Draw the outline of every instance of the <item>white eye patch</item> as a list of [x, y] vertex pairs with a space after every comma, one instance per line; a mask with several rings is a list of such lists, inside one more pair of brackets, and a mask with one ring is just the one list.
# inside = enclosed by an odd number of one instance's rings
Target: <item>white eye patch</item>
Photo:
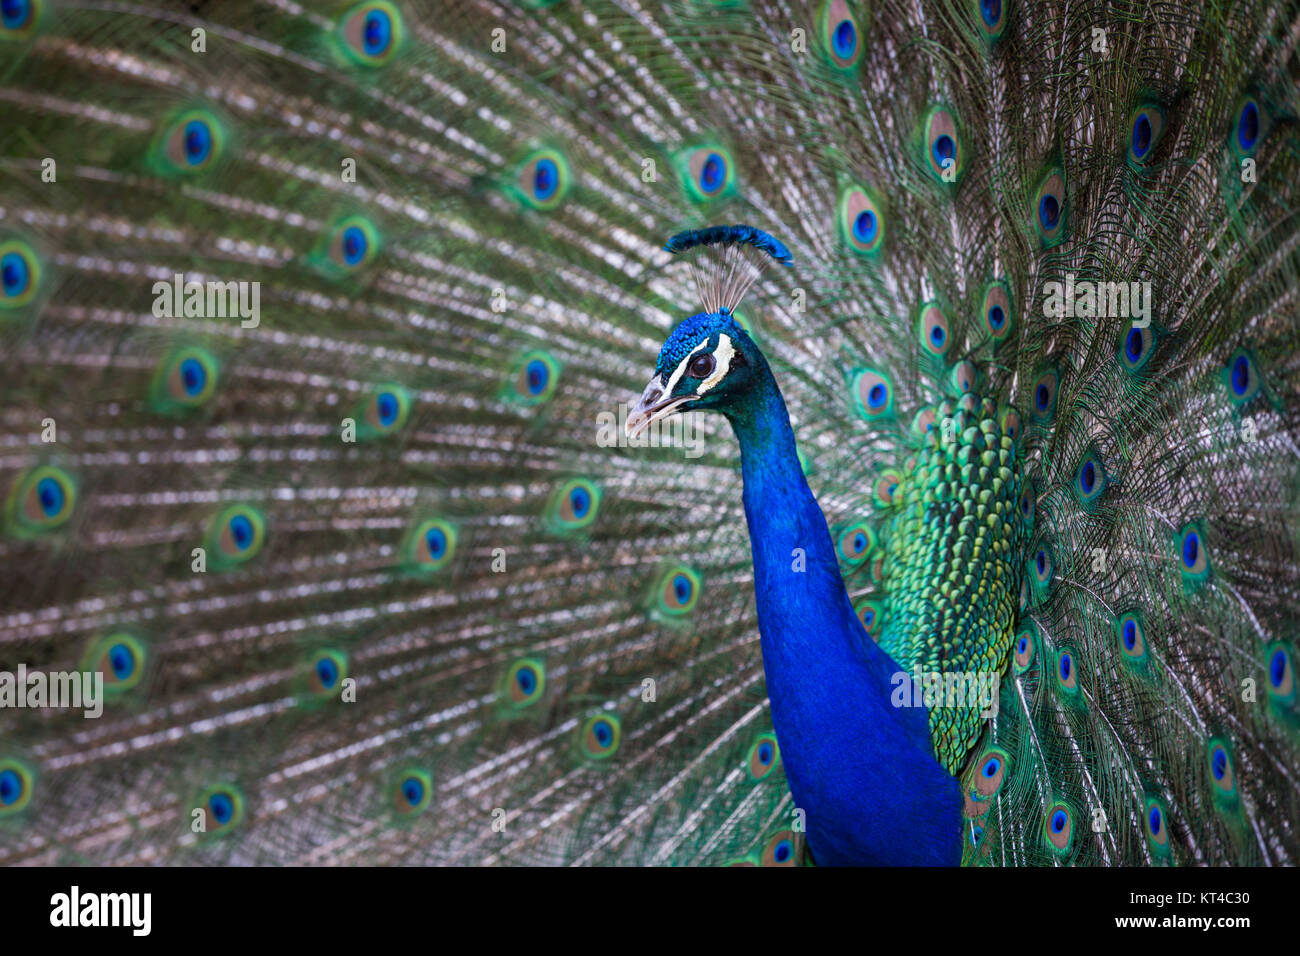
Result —
[[[697, 395], [703, 395], [724, 378], [729, 371], [735, 350], [728, 335], [720, 334], [718, 345], [713, 352], [715, 359], [715, 370], [698, 386]], [[702, 342], [686, 356], [673, 372], [666, 385], [664, 395], [671, 395], [676, 385], [684, 375], [693, 357], [707, 348], [707, 340]]]

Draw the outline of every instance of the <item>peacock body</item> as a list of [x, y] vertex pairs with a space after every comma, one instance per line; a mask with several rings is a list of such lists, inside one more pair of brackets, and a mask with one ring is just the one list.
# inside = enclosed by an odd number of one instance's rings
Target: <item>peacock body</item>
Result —
[[[1300, 711], [1294, 673], [1300, 581], [1300, 221], [1297, 216], [1300, 9], [1256, 3], [1161, 6], [1124, 2], [519, 2], [0, 0], [0, 334], [4, 399], [0, 422], [0, 860], [6, 863], [661, 864], [1294, 864], [1300, 856]], [[100, 675], [102, 714], [35, 695], [29, 673]]]

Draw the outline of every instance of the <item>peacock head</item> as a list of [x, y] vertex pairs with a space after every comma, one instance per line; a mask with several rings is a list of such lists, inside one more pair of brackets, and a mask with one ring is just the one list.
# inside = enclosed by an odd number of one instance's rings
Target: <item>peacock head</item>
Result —
[[734, 317], [735, 310], [748, 289], [772, 261], [788, 267], [793, 259], [788, 249], [771, 235], [748, 225], [721, 225], [677, 233], [664, 247], [666, 251], [689, 260], [705, 310], [685, 319], [674, 329], [659, 353], [655, 375], [627, 417], [626, 430], [634, 438], [655, 422], [683, 408], [715, 409], [729, 416], [740, 408], [756, 382], [766, 374], [766, 364], [754, 341]]
[[636, 437], [657, 421], [686, 408], [712, 409], [727, 413], [742, 401], [764, 363], [755, 343], [727, 309], [716, 312], [699, 313], [683, 320], [673, 331], [660, 351], [654, 376], [628, 414], [626, 428], [629, 436]]

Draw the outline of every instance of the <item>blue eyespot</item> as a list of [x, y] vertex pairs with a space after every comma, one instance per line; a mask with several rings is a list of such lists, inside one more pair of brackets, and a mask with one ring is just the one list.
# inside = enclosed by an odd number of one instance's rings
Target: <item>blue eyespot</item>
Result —
[[1248, 100], [1240, 110], [1237, 125], [1237, 138], [1240, 148], [1247, 153], [1255, 147], [1258, 138], [1260, 125], [1258, 109], [1255, 102]]
[[1059, 666], [1061, 679], [1064, 681], [1069, 681], [1072, 670], [1072, 659], [1068, 653], [1061, 653]]
[[211, 795], [208, 801], [208, 805], [214, 819], [218, 824], [223, 825], [230, 821], [234, 812], [234, 805], [229, 795], [222, 793], [216, 793]]
[[1052, 195], [1043, 195], [1039, 203], [1039, 219], [1044, 229], [1048, 231], [1054, 230], [1060, 218], [1060, 205], [1058, 199]]
[[0, 4], [0, 21], [6, 29], [18, 30], [23, 28], [29, 24], [32, 13], [32, 6], [30, 0], [3, 0]]
[[195, 119], [186, 123], [184, 130], [184, 147], [186, 161], [192, 165], [200, 165], [209, 157], [212, 147], [212, 134], [207, 124], [201, 120]]
[[876, 214], [869, 210], [864, 210], [858, 214], [853, 223], [853, 236], [859, 243], [870, 243], [875, 239], [878, 231], [878, 220]]
[[1216, 746], [1212, 752], [1211, 757], [1211, 770], [1216, 780], [1223, 780], [1224, 776], [1227, 771], [1227, 755], [1222, 746]]
[[1270, 660], [1269, 671], [1270, 682], [1274, 688], [1280, 688], [1286, 675], [1288, 663], [1286, 652], [1282, 648], [1275, 651]]
[[1132, 650], [1136, 646], [1137, 631], [1135, 621], [1130, 619], [1125, 621], [1122, 627], [1122, 635], [1124, 644], [1127, 649]]
[[363, 28], [363, 50], [369, 56], [381, 56], [389, 47], [392, 37], [392, 23], [385, 11], [379, 10], [371, 10], [365, 17]]
[[712, 194], [718, 191], [726, 181], [726, 162], [720, 154], [713, 152], [706, 157], [700, 173], [700, 187], [707, 194]]
[[857, 32], [856, 27], [852, 20], [846, 19], [839, 22], [832, 34], [832, 46], [835, 56], [842, 60], [851, 60], [856, 52], [857, 42]]
[[1144, 114], [1139, 114], [1133, 125], [1131, 146], [1134, 154], [1137, 158], [1142, 158], [1151, 147], [1152, 135], [1153, 131], [1149, 118]]
[[1090, 494], [1095, 486], [1096, 480], [1095, 464], [1091, 461], [1087, 461], [1084, 465], [1080, 472], [1080, 488], [1086, 494]]
[[1035, 561], [1038, 572], [1040, 576], [1046, 574], [1047, 560], [1044, 550], [1039, 550], [1036, 554]]
[[27, 291], [30, 280], [30, 271], [26, 260], [16, 252], [9, 252], [0, 257], [0, 280], [2, 280], [3, 293], [6, 298], [15, 298]]
[[403, 797], [411, 806], [418, 806], [424, 798], [425, 788], [422, 781], [413, 777], [409, 777], [403, 781], [401, 789]]
[[1143, 340], [1141, 330], [1134, 328], [1129, 331], [1125, 341], [1125, 348], [1126, 354], [1131, 363], [1137, 361], [1141, 356], [1143, 345]]
[[1250, 369], [1249, 360], [1242, 354], [1233, 362], [1231, 374], [1231, 383], [1234, 392], [1239, 395], [1243, 395], [1248, 386]]
[[1050, 400], [1050, 389], [1044, 384], [1039, 384], [1035, 390], [1035, 405], [1041, 411], [1046, 411], [1049, 406]]
[[954, 159], [956, 152], [956, 146], [953, 138], [945, 134], [937, 137], [934, 141], [932, 147], [932, 153], [936, 163], [943, 169], [947, 161]]
[[60, 513], [64, 507], [65, 493], [61, 485], [53, 478], [47, 477], [40, 480], [37, 485], [37, 499], [45, 517], [52, 517]]
[[117, 643], [109, 650], [109, 662], [115, 677], [120, 681], [126, 680], [133, 674], [135, 667], [135, 656], [125, 644]]
[[549, 377], [549, 370], [545, 362], [539, 359], [533, 359], [528, 364], [526, 368], [527, 383], [528, 391], [535, 396], [545, 390]]
[[1002, 15], [1002, 4], [1001, 0], [981, 0], [980, 5], [981, 16], [987, 26], [993, 27], [997, 25]]
[[931, 330], [930, 337], [932, 342], [937, 346], [942, 346], [946, 336], [943, 328], [936, 325]]
[[1177, 540], [1180, 570], [1187, 584], [1196, 585], [1206, 580], [1210, 575], [1209, 551], [1203, 538], [1203, 533], [1198, 522], [1191, 522], [1180, 530]]
[[18, 773], [11, 769], [7, 768], [0, 772], [0, 805], [9, 806], [15, 803], [23, 793], [23, 783]]
[[525, 668], [520, 668], [516, 673], [516, 682], [520, 690], [526, 695], [531, 695], [536, 686], [536, 675], [531, 669]]
[[377, 410], [379, 423], [385, 427], [391, 425], [397, 418], [399, 411], [399, 403], [395, 395], [389, 392], [382, 392], [377, 399]]
[[359, 226], [350, 226], [343, 231], [342, 241], [343, 259], [348, 266], [355, 266], [364, 259], [368, 246], [368, 241], [364, 231]]
[[1068, 822], [1068, 817], [1066, 813], [1063, 809], [1058, 809], [1052, 814], [1050, 824], [1053, 832], [1059, 834], [1063, 832]]
[[759, 746], [757, 755], [760, 763], [765, 766], [771, 763], [774, 752], [770, 743], [765, 741]]
[[995, 305], [988, 310], [988, 320], [991, 328], [995, 330], [1000, 330], [1003, 326], [1005, 322], [1005, 313], [1001, 306]]
[[883, 406], [887, 398], [887, 388], [882, 384], [876, 384], [868, 391], [868, 402], [871, 408], [879, 408]]
[[187, 395], [193, 396], [202, 392], [206, 384], [207, 374], [201, 362], [193, 358], [187, 358], [180, 364], [180, 374], [183, 387]]
[[1028, 638], [1022, 635], [1017, 645], [1017, 653], [1023, 656], [1028, 652], [1029, 646]]
[[1162, 815], [1159, 806], [1151, 805], [1148, 817], [1148, 824], [1152, 835], [1159, 835], [1162, 827]]
[[237, 549], [242, 551], [247, 549], [253, 540], [254, 530], [250, 519], [242, 514], [237, 514], [231, 518], [228, 526], [231, 538]]
[[430, 557], [435, 561], [441, 558], [445, 552], [447, 540], [445, 532], [440, 527], [433, 527], [426, 533], [425, 539]]
[[1263, 388], [1263, 379], [1250, 349], [1242, 348], [1233, 353], [1221, 371], [1220, 376], [1228, 391], [1228, 396], [1233, 405], [1244, 405], [1258, 396]]
[[325, 688], [332, 688], [338, 679], [339, 675], [338, 667], [335, 661], [331, 658], [327, 657], [323, 657], [315, 664], [315, 670], [321, 686]]
[[983, 765], [982, 772], [985, 777], [991, 778], [995, 776], [1000, 768], [1001, 764], [1000, 760], [996, 757], [992, 757]]
[[560, 180], [558, 166], [552, 158], [543, 158], [537, 162], [534, 172], [534, 196], [541, 201], [546, 201], [553, 197], [558, 187]]
[[673, 584], [674, 592], [679, 602], [684, 603], [690, 600], [692, 589], [692, 584], [689, 578], [683, 574], [679, 574], [674, 577]]
[[612, 728], [608, 722], [603, 720], [597, 720], [592, 727], [592, 732], [598, 744], [602, 747], [608, 747], [613, 739], [613, 733]]
[[580, 518], [585, 517], [590, 506], [590, 496], [586, 489], [580, 486], [574, 488], [570, 494], [570, 501], [573, 513], [575, 517]]

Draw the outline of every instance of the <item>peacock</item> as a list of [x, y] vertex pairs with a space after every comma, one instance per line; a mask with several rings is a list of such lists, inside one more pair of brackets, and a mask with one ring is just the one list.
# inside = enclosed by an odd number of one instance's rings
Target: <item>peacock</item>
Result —
[[1271, 865], [1300, 863], [1300, 298], [1300, 9], [1294, 4], [1082, 0], [0, 0], [0, 863], [167, 865]]

